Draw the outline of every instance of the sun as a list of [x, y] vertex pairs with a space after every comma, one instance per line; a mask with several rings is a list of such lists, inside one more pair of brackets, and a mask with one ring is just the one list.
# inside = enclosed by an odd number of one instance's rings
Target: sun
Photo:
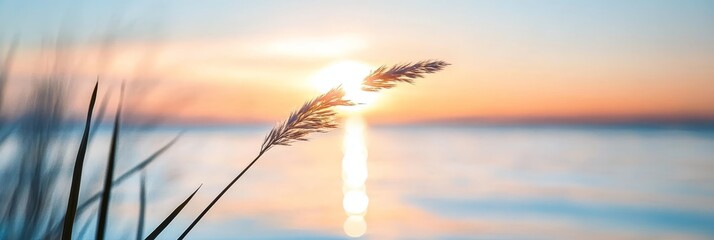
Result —
[[341, 85], [345, 92], [345, 98], [358, 104], [358, 106], [349, 108], [352, 110], [360, 110], [374, 103], [377, 99], [378, 95], [374, 92], [367, 92], [362, 90], [362, 81], [370, 72], [372, 68], [368, 65], [360, 62], [349, 60], [344, 60], [333, 63], [321, 69], [311, 77], [311, 81], [315, 88], [321, 92], [326, 92], [332, 88]]

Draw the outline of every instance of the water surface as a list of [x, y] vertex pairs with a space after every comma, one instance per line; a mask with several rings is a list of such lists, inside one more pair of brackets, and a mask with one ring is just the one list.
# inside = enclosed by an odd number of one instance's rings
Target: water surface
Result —
[[[342, 239], [357, 236], [367, 239], [647, 239], [651, 238], [714, 239], [714, 131], [710, 128], [548, 126], [448, 126], [366, 127], [359, 137], [362, 147], [349, 142], [350, 128], [313, 136], [311, 141], [272, 149], [220, 201], [189, 236], [193, 239], [233, 239], [237, 236], [252, 239], [291, 238]], [[148, 169], [150, 197], [147, 226], [150, 230], [200, 183], [204, 184], [196, 197], [162, 237], [176, 237], [200, 211], [256, 154], [268, 127], [190, 128], [175, 146]], [[125, 139], [126, 162], [118, 164], [119, 172], [171, 139], [179, 130], [166, 127]], [[113, 211], [122, 215], [113, 220], [115, 235], [121, 236], [121, 231], [133, 231], [136, 203], [135, 192], [138, 181], [121, 185]], [[360, 155], [360, 149], [365, 149], [367, 179], [350, 180], [348, 163], [344, 153], [357, 151]], [[356, 189], [366, 195], [368, 204], [356, 208], [365, 212], [349, 210], [347, 193]], [[347, 225], [351, 216], [358, 216], [367, 228], [350, 233]], [[100, 146], [89, 153], [98, 160], [104, 153]], [[99, 134], [100, 144], [109, 137], [103, 132]]]

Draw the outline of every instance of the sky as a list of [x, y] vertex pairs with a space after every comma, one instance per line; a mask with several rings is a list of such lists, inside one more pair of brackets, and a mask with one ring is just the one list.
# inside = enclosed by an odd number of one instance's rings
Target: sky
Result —
[[[8, 86], [8, 94], [20, 100], [33, 81], [53, 72], [58, 61], [71, 80], [72, 95], [85, 96], [98, 75], [102, 80], [103, 91], [115, 91], [120, 81], [128, 81], [136, 89], [133, 107], [140, 117], [164, 116], [179, 122], [222, 123], [275, 122], [306, 100], [321, 92], [314, 82], [317, 75], [334, 64], [346, 62], [358, 63], [369, 68], [428, 59], [440, 59], [452, 64], [443, 71], [421, 79], [413, 86], [407, 85], [383, 92], [362, 112], [370, 122], [396, 123], [430, 121], [490, 119], [498, 121], [546, 119], [567, 119], [579, 121], [668, 119], [675, 120], [699, 119], [714, 120], [714, 1], [675, 1], [634, 0], [628, 1], [507, 1], [187, 1], [122, 1], [110, 2], [74, 1], [0, 0], [0, 53], [4, 52], [14, 39], [20, 39]], [[86, 99], [73, 102], [77, 113], [86, 106]]]

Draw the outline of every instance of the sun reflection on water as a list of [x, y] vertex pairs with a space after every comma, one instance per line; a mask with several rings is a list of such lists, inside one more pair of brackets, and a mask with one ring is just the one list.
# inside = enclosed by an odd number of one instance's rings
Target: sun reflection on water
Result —
[[365, 125], [362, 117], [358, 114], [352, 114], [347, 119], [345, 125], [345, 133], [343, 143], [343, 148], [344, 156], [342, 162], [343, 190], [344, 195], [343, 202], [343, 206], [347, 216], [343, 227], [346, 234], [351, 237], [359, 237], [365, 234], [367, 226], [364, 217], [367, 211], [369, 200], [366, 192], [366, 188], [365, 184], [368, 176], [367, 167], [367, 151], [364, 134], [365, 130]]
[[365, 122], [360, 114], [374, 104], [378, 97], [377, 92], [366, 92], [362, 90], [362, 79], [373, 69], [368, 65], [357, 61], [345, 60], [330, 64], [319, 71], [311, 78], [313, 83], [318, 90], [325, 92], [337, 86], [341, 86], [345, 93], [344, 99], [354, 102], [356, 106], [346, 106], [338, 109], [338, 111], [348, 116], [344, 125], [345, 131], [343, 142], [343, 150], [344, 156], [342, 162], [343, 190], [343, 207], [347, 216], [343, 226], [345, 234], [351, 237], [360, 237], [366, 233], [366, 222], [364, 217], [367, 211], [369, 201], [365, 185], [368, 176], [367, 167], [367, 150], [365, 142]]

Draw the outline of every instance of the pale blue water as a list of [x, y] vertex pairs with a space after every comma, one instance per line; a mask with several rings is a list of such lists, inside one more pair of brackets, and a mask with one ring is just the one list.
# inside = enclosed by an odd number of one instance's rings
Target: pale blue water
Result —
[[[567, 126], [431, 126], [385, 127], [369, 127], [366, 133], [369, 176], [365, 187], [370, 202], [365, 217], [367, 229], [362, 238], [370, 239], [714, 239], [714, 129], [703, 127], [682, 128], [629, 126]], [[257, 239], [288, 238], [347, 239], [342, 225], [347, 216], [342, 207], [342, 130], [327, 134], [313, 135], [311, 141], [273, 149], [256, 164], [189, 235], [190, 239]], [[167, 239], [175, 238], [210, 200], [257, 152], [267, 127], [237, 127], [233, 128], [190, 128], [176, 146], [149, 168], [150, 204], [146, 229], [150, 230], [199, 184], [204, 184], [196, 197], [162, 236]], [[126, 142], [123, 147], [127, 161], [118, 165], [119, 172], [172, 138], [178, 129], [164, 128], [123, 138]], [[113, 236], [134, 236], [137, 181], [131, 181], [120, 187], [113, 213], [122, 216], [112, 220]], [[98, 146], [90, 154], [98, 160], [105, 151]], [[98, 143], [109, 136], [101, 131]]]

